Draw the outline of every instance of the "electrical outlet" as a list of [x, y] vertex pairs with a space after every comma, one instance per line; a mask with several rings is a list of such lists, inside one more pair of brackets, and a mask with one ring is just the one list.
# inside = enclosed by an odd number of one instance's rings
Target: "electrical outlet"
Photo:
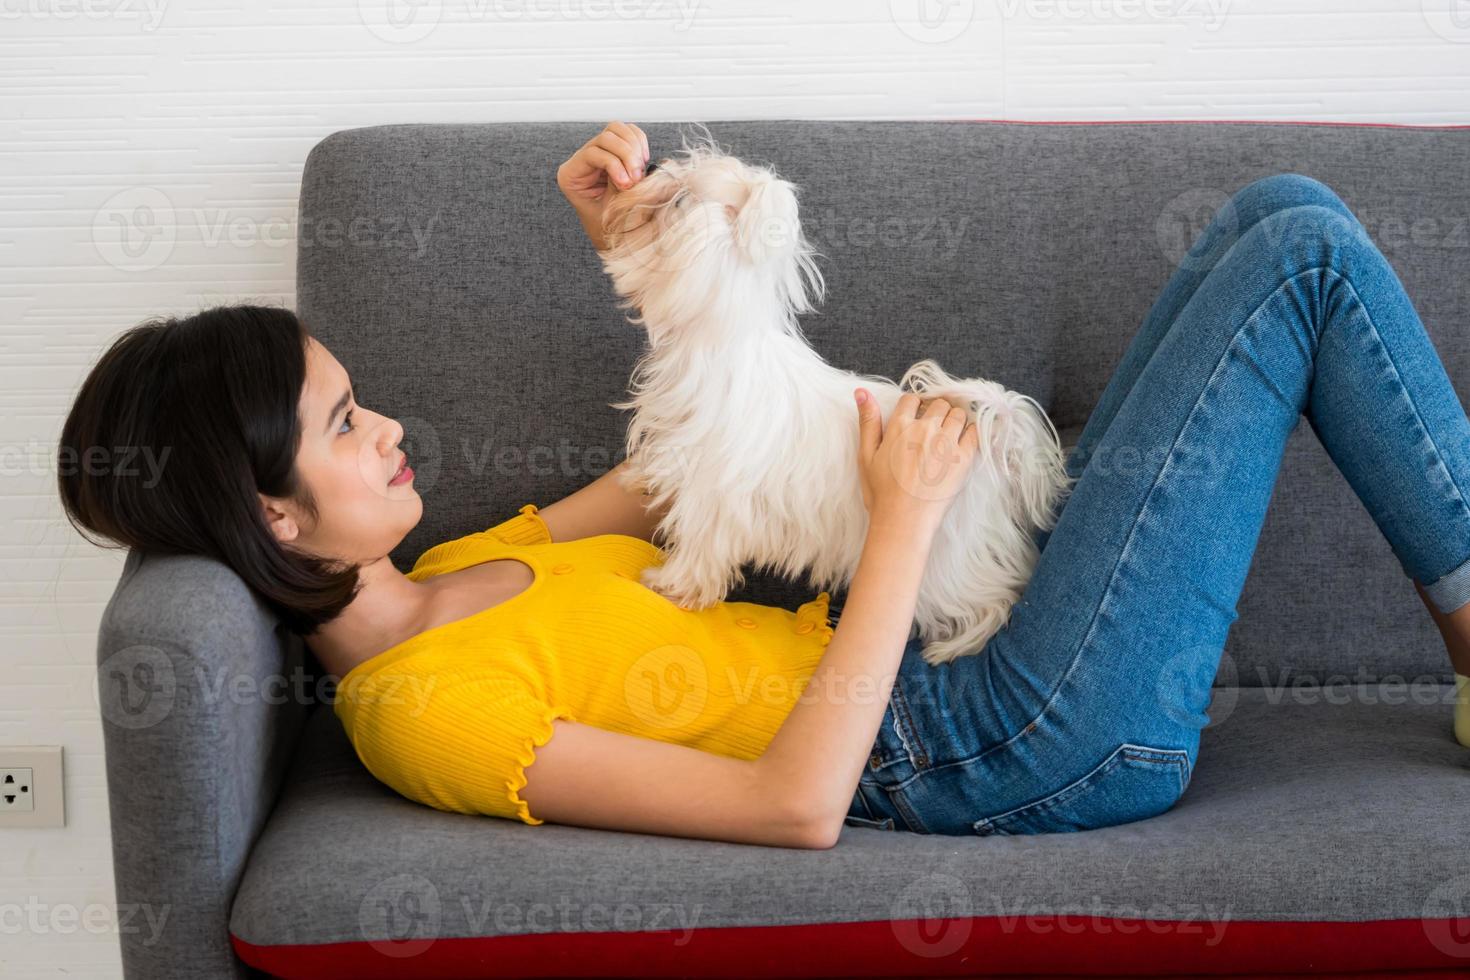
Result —
[[48, 746], [0, 746], [0, 829], [64, 827], [62, 747], [58, 745]]
[[0, 769], [0, 813], [34, 812], [33, 772], [32, 768]]

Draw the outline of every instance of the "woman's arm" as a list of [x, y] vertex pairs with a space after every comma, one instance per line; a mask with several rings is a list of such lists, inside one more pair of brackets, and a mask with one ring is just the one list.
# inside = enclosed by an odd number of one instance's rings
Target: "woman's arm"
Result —
[[905, 392], [894, 409], [886, 427], [871, 395], [859, 402], [862, 494], [870, 516], [864, 547], [835, 631], [808, 684], [760, 759], [763, 783], [805, 807], [801, 822], [818, 846], [835, 844], [880, 727], [911, 627], [923, 573], [940, 521], [969, 473], [978, 445], [978, 435], [965, 410], [938, 398], [922, 402], [917, 393]]
[[534, 817], [550, 822], [604, 829], [793, 848], [830, 847], [804, 820], [803, 799], [781, 797], [768, 782], [760, 761], [721, 755], [681, 745], [557, 719], [550, 739], [535, 751], [534, 762], [525, 768], [526, 784], [519, 793]]
[[835, 845], [878, 732], [913, 622], [919, 587], [934, 534], [921, 520], [900, 519], [870, 525], [858, 568], [850, 585], [838, 625], [803, 693], [759, 761], [767, 784], [799, 797], [803, 825], [819, 847]]
[[[559, 188], [575, 210], [594, 248], [605, 248], [601, 215], [615, 187], [631, 187], [641, 176], [649, 155], [648, 139], [639, 127], [614, 120], [559, 166], [556, 177]], [[553, 541], [566, 541], [606, 533], [625, 534], [651, 541], [652, 532], [668, 509], [651, 512], [644, 508], [644, 494], [624, 486], [619, 478], [627, 469], [625, 460], [584, 488], [538, 511], [546, 522]]]
[[[641, 179], [649, 154], [647, 137], [639, 127], [614, 120], [558, 167], [557, 184], [576, 212], [589, 238], [598, 250], [605, 248], [601, 214], [616, 188], [628, 188]], [[554, 541], [566, 541], [606, 533], [624, 534], [651, 541], [652, 532], [668, 510], [648, 511], [644, 506], [645, 495], [622, 484], [619, 476], [627, 470], [626, 460], [585, 487], [558, 501], [539, 510]]]
[[647, 496], [635, 488], [624, 486], [622, 478], [629, 465], [624, 460], [588, 485], [558, 501], [538, 510], [539, 515], [544, 519], [553, 542], [569, 541], [600, 534], [623, 534], [651, 541], [653, 531], [667, 512], [667, 504], [655, 510], [646, 507]]

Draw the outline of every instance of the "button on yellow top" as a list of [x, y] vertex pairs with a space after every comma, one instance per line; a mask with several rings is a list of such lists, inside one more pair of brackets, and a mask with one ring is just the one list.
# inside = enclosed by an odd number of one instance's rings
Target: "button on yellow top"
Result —
[[744, 628], [751, 629], [756, 629], [757, 624], [754, 620], [747, 617], [741, 617], [736, 620], [736, 624]]
[[574, 565], [567, 563], [561, 563], [554, 566], [551, 570], [554, 574], [567, 574], [574, 570]]
[[806, 634], [812, 631], [815, 625], [809, 622], [802, 624], [796, 628], [795, 632], [799, 634]]

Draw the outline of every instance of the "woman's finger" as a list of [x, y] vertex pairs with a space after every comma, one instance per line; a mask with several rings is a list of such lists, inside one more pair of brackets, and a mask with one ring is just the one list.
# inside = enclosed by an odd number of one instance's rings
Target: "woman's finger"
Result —
[[637, 162], [640, 168], [647, 160], [649, 155], [646, 138], [638, 127], [630, 123], [618, 122], [616, 131], [626, 139], [633, 147], [639, 158]]
[[597, 136], [594, 142], [596, 146], [610, 153], [618, 159], [623, 172], [631, 177], [637, 169], [638, 162], [641, 158], [641, 150], [637, 149], [623, 137], [613, 132], [605, 130]]
[[870, 463], [882, 440], [882, 423], [881, 414], [871, 394], [860, 388], [856, 395], [860, 392], [864, 394], [863, 400], [856, 402], [859, 416], [859, 453], [861, 461], [865, 464]]
[[922, 419], [937, 418], [943, 420], [952, 407], [949, 402], [942, 398], [934, 398], [926, 403], [921, 414]]
[[[620, 142], [622, 150], [615, 150], [623, 161], [628, 172], [636, 177], [641, 177], [644, 164], [643, 144], [631, 127], [624, 123], [613, 123], [603, 132], [610, 138]], [[604, 144], [609, 149], [613, 149], [612, 145]]]
[[637, 136], [643, 151], [643, 156], [645, 163], [651, 159], [651, 154], [649, 141], [645, 132], [639, 126], [629, 123], [630, 127]]
[[591, 186], [599, 186], [609, 180], [632, 183], [619, 157], [610, 151], [599, 146], [592, 146], [584, 150], [585, 159], [597, 169], [597, 179], [591, 182]]
[[604, 130], [614, 133], [625, 140], [641, 154], [643, 147], [636, 128], [628, 123], [620, 121], [614, 121], [608, 123]]

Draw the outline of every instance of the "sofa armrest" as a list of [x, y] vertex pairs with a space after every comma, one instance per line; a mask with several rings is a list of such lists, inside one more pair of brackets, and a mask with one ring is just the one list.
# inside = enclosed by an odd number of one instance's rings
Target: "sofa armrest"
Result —
[[308, 649], [226, 565], [204, 557], [147, 555], [130, 550], [121, 578], [103, 615], [98, 637], [98, 698], [103, 726], [119, 928], [125, 976], [153, 980], [246, 977], [253, 974], [233, 953], [227, 926], [232, 901], [249, 853], [272, 808], [315, 696], [317, 664]]

